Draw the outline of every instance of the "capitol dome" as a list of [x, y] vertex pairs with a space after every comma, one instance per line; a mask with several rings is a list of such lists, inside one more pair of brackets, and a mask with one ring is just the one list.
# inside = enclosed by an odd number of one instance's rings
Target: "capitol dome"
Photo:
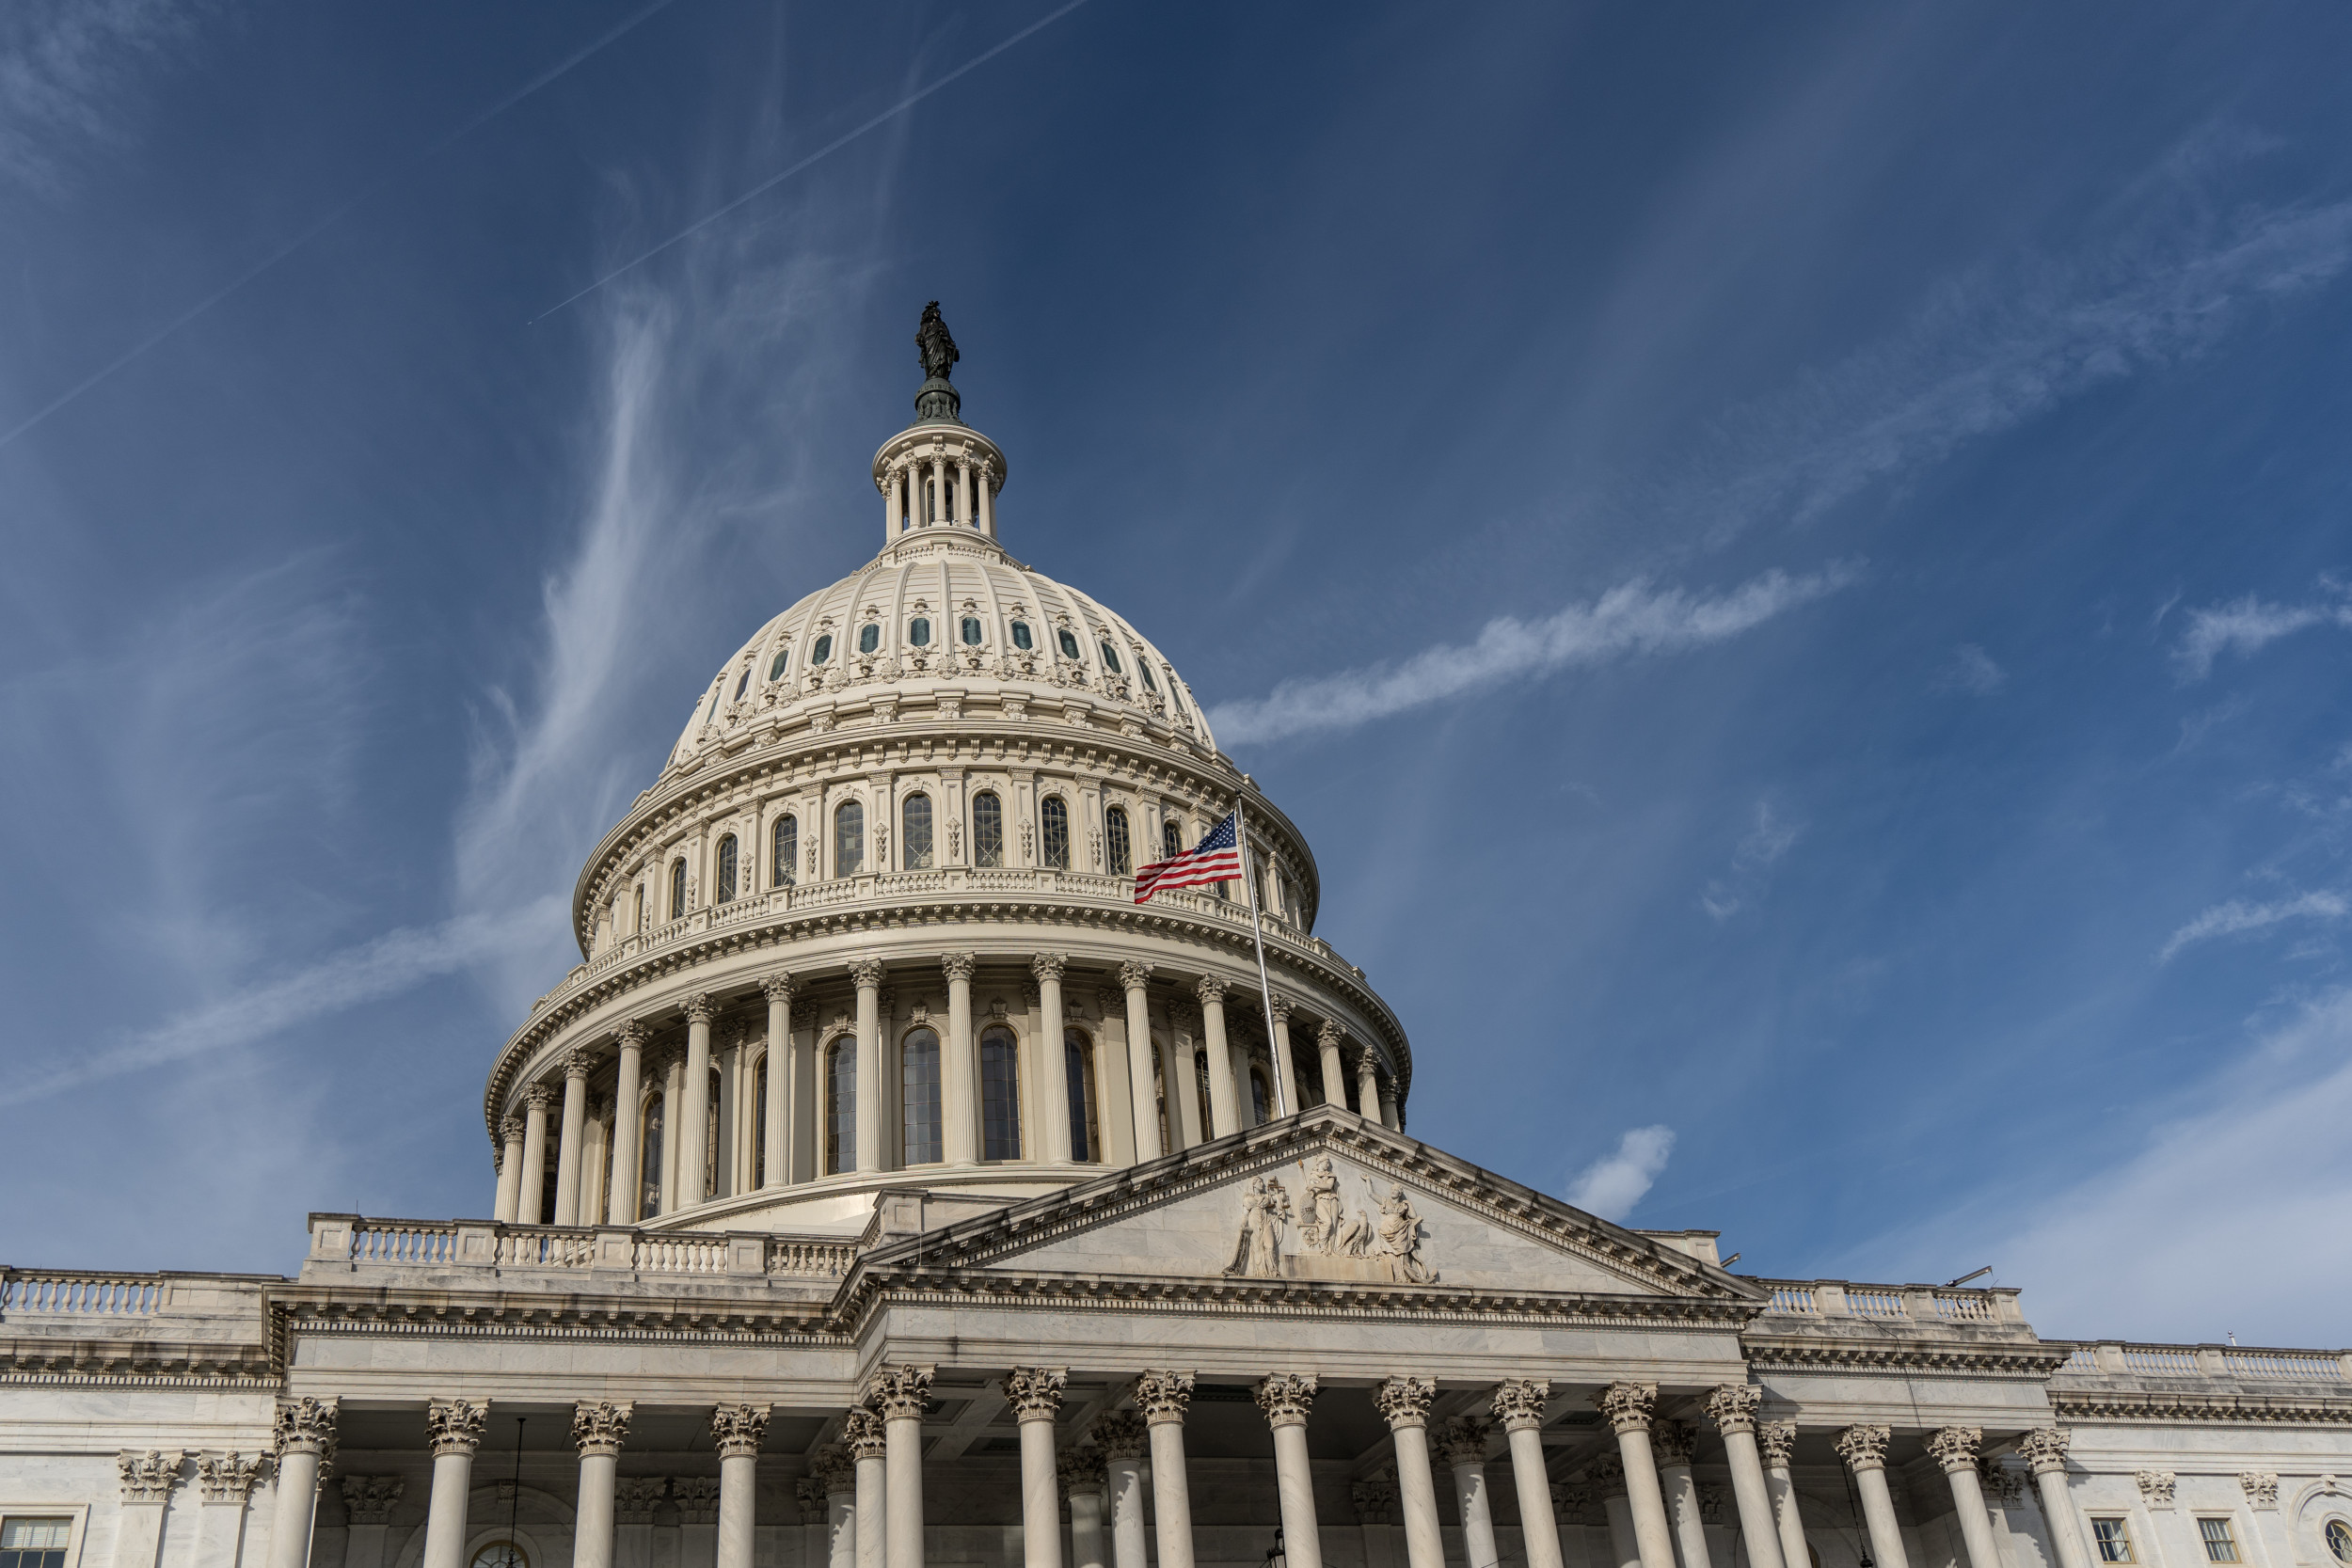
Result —
[[[499, 1164], [498, 1218], [526, 1224], [832, 1236], [874, 1225], [887, 1194], [915, 1194], [935, 1219], [996, 1207], [1329, 1102], [1400, 1128], [1411, 1069], [1404, 1031], [1358, 971], [1313, 933], [1319, 879], [1305, 837], [1218, 750], [1192, 690], [1156, 646], [1117, 611], [1013, 559], [997, 536], [1005, 455], [961, 417], [952, 340], [928, 312], [916, 422], [881, 445], [871, 466], [885, 526], [874, 560], [762, 625], [700, 691], [659, 776], [591, 853], [572, 904], [582, 960], [509, 1040], [490, 1072], [485, 1109]], [[1251, 878], [1134, 899], [1137, 867], [1189, 849], [1237, 807], [1247, 823]]]

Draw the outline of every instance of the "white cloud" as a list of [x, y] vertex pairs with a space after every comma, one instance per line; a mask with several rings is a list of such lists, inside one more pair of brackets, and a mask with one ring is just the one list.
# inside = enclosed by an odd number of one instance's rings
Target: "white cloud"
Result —
[[1471, 644], [1434, 646], [1399, 664], [1374, 665], [1326, 676], [1283, 681], [1263, 699], [1232, 701], [1214, 706], [1208, 717], [1223, 747], [1354, 726], [1518, 678], [1545, 675], [1565, 668], [1596, 665], [1626, 655], [1675, 652], [1726, 641], [1797, 607], [1836, 592], [1859, 578], [1859, 567], [1836, 562], [1819, 572], [1797, 576], [1772, 570], [1724, 594], [1696, 597], [1680, 589], [1658, 589], [1643, 578], [1621, 584], [1588, 603], [1572, 605], [1533, 623], [1507, 616], [1489, 621]]
[[1590, 1164], [1570, 1181], [1564, 1197], [1570, 1205], [1613, 1222], [1623, 1222], [1665, 1167], [1677, 1136], [1672, 1129], [1661, 1124], [1627, 1130], [1614, 1151]]
[[1769, 871], [1790, 851], [1805, 831], [1805, 824], [1789, 822], [1777, 816], [1769, 801], [1757, 801], [1751, 827], [1734, 849], [1728, 876], [1709, 880], [1700, 896], [1701, 905], [1718, 923], [1728, 919], [1762, 892]]
[[2208, 909], [2174, 932], [2162, 949], [2159, 961], [2168, 960], [2184, 947], [2209, 939], [2266, 927], [2288, 920], [2301, 919], [2339, 920], [2352, 911], [2352, 906], [2340, 895], [2322, 891], [2271, 903], [2249, 903], [2234, 899]]
[[2006, 684], [2008, 673], [1980, 646], [1971, 643], [1959, 646], [1937, 681], [1939, 689], [1961, 691], [1979, 696], [1989, 696]]
[[2233, 603], [2193, 610], [2174, 657], [2185, 680], [2199, 680], [2208, 675], [2216, 658], [2224, 652], [2249, 656], [2271, 642], [2303, 629], [2323, 625], [2352, 627], [2352, 600], [2340, 599], [2332, 604], [2284, 605], [2266, 602], [2250, 594]]
[[39, 190], [54, 189], [82, 146], [119, 139], [124, 122], [119, 107], [141, 68], [183, 41], [194, 30], [198, 7], [182, 0], [12, 0], [0, 9], [0, 180]]

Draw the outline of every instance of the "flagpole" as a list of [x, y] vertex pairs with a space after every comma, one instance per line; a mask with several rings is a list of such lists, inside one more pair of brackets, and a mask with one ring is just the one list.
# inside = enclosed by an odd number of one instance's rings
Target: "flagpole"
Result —
[[[1248, 896], [1270, 1055], [1274, 1048], [1275, 1017], [1265, 956], [1253, 855], [1250, 850], [1241, 796], [1237, 791], [1235, 816], [1236, 836], [1242, 850], [1242, 860]], [[1279, 1119], [1292, 1114], [1284, 1088], [1282, 1064], [1275, 1060], [1271, 1075]]]

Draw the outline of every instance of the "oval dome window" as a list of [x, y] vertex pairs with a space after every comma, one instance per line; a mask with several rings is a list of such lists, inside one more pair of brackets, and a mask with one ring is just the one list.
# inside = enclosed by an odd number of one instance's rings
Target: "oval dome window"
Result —
[[1033, 647], [1031, 629], [1025, 622], [1014, 621], [1010, 627], [1013, 643], [1017, 649], [1027, 651]]
[[870, 654], [877, 651], [879, 643], [879, 625], [869, 623], [860, 629], [858, 646], [861, 654]]
[[818, 637], [814, 646], [812, 654], [812, 663], [821, 665], [829, 658], [833, 644], [833, 637], [830, 634]]
[[978, 646], [982, 640], [982, 630], [981, 622], [976, 617], [965, 617], [961, 620], [961, 640], [966, 645]]
[[1064, 657], [1075, 660], [1080, 657], [1078, 643], [1073, 634], [1067, 629], [1059, 629], [1057, 633], [1057, 639], [1060, 649]]
[[911, 622], [909, 629], [909, 641], [912, 645], [919, 648], [928, 646], [930, 639], [930, 624], [928, 618], [917, 617]]

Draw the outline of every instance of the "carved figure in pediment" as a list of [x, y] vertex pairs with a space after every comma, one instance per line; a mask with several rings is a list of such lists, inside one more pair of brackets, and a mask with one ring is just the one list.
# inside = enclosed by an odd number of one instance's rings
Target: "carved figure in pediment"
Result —
[[1303, 1246], [1327, 1256], [1336, 1252], [1343, 1220], [1343, 1208], [1340, 1194], [1340, 1184], [1329, 1156], [1318, 1156], [1309, 1173], [1302, 1191], [1302, 1211], [1298, 1224]]
[[1281, 1229], [1293, 1217], [1286, 1190], [1279, 1180], [1254, 1177], [1248, 1181], [1233, 1260], [1223, 1272], [1226, 1276], [1274, 1277], [1279, 1276]]
[[1388, 1262], [1393, 1277], [1401, 1283], [1432, 1283], [1436, 1276], [1421, 1257], [1421, 1219], [1403, 1186], [1393, 1184], [1388, 1196], [1379, 1198], [1376, 1186], [1374, 1191], [1381, 1211], [1377, 1227], [1376, 1254]]

